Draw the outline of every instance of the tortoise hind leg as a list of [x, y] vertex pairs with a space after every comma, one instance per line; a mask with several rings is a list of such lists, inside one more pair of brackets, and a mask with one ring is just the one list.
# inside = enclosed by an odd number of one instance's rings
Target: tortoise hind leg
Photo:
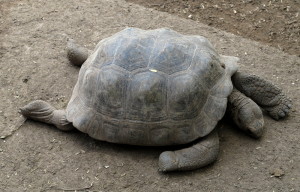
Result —
[[46, 102], [41, 100], [37, 100], [32, 102], [31, 102], [20, 109], [20, 113], [25, 117], [31, 119], [42, 122], [55, 125], [58, 129], [65, 131], [68, 131], [74, 129], [71, 122], [70, 122], [66, 119], [66, 115], [65, 110], [57, 110], [52, 106]]
[[88, 58], [90, 51], [84, 47], [81, 46], [75, 43], [75, 41], [71, 39], [69, 39], [67, 45], [67, 55], [69, 60], [73, 65], [78, 66], [80, 67], [86, 60]]
[[264, 109], [265, 109], [272, 118], [277, 120], [283, 118], [288, 115], [290, 109], [292, 105], [291, 100], [286, 97], [280, 88], [279, 88], [272, 83], [266, 80], [255, 75], [248, 74], [243, 72], [237, 72], [232, 76], [233, 83], [237, 89], [243, 93], [250, 98]]
[[175, 151], [166, 151], [161, 154], [159, 158], [159, 170], [164, 172], [171, 171], [180, 171], [191, 170], [203, 167], [215, 161], [217, 158], [219, 151], [219, 140], [218, 135], [216, 131], [214, 131], [194, 145], [190, 147], [183, 149]]

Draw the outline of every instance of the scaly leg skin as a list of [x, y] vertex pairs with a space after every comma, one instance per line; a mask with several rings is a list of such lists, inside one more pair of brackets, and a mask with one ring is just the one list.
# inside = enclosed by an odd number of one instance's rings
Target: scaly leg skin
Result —
[[73, 65], [78, 66], [80, 67], [86, 60], [88, 58], [90, 51], [89, 50], [75, 43], [75, 41], [71, 39], [69, 39], [67, 45], [67, 55], [69, 60]]
[[215, 161], [217, 158], [219, 151], [219, 140], [218, 135], [216, 131], [214, 131], [194, 145], [190, 147], [183, 149], [175, 151], [166, 151], [161, 154], [159, 158], [159, 171], [167, 172], [172, 171], [181, 171], [192, 170], [203, 167]]
[[239, 128], [255, 138], [257, 138], [261, 137], [263, 132], [264, 124], [263, 114], [260, 108], [256, 103], [246, 96], [240, 92], [235, 88], [233, 88], [233, 92], [229, 95], [228, 100], [228, 105], [227, 109], [235, 123]]
[[236, 72], [232, 78], [234, 86], [240, 91], [250, 98], [264, 109], [273, 119], [278, 120], [287, 116], [292, 105], [291, 100], [286, 97], [280, 88], [279, 88], [272, 83], [255, 75], [248, 74], [243, 72]]
[[58, 129], [65, 131], [68, 131], [74, 129], [71, 122], [67, 121], [66, 116], [65, 110], [57, 110], [52, 106], [46, 102], [41, 100], [35, 100], [37, 101], [33, 101], [21, 108], [20, 109], [20, 113], [25, 117], [34, 120], [46, 123], [55, 125]]

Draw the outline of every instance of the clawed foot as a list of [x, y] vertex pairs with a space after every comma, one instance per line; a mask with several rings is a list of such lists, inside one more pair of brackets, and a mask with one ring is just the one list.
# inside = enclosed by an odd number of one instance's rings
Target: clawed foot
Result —
[[38, 121], [40, 121], [45, 123], [49, 123], [52, 117], [53, 117], [53, 113], [56, 109], [46, 102], [41, 100], [37, 100], [33, 101], [23, 107], [20, 108], [20, 112], [24, 117]]
[[67, 45], [67, 55], [69, 60], [73, 65], [80, 66], [85, 62], [88, 57], [89, 53], [89, 50], [75, 43], [77, 42], [73, 41], [75, 40], [69, 39]]
[[291, 100], [286, 97], [283, 93], [279, 93], [281, 94], [277, 95], [278, 101], [275, 103], [279, 103], [277, 105], [268, 107], [263, 107], [266, 111], [273, 119], [278, 120], [287, 116], [292, 106], [292, 104]]
[[234, 84], [236, 88], [250, 98], [267, 112], [273, 119], [278, 120], [287, 116], [291, 107], [292, 107], [292, 103], [282, 91], [282, 90], [271, 82], [264, 79], [255, 75], [248, 74], [243, 72], [238, 72], [233, 75], [232, 79]]
[[174, 171], [182, 171], [191, 170], [203, 167], [215, 161], [217, 158], [219, 151], [219, 140], [218, 135], [216, 131], [214, 131], [194, 145], [190, 147], [175, 151], [166, 151], [161, 154], [159, 158], [159, 171], [165, 172]]
[[75, 128], [71, 125], [73, 124], [67, 120], [65, 111], [63, 110], [57, 110], [47, 102], [40, 100], [35, 100], [37, 101], [33, 101], [21, 108], [20, 107], [20, 112], [24, 117], [38, 121], [46, 123], [55, 125], [58, 129], [65, 131], [69, 131]]

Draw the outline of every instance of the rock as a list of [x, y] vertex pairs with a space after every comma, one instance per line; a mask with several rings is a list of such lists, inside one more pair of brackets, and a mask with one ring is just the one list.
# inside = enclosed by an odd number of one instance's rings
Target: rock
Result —
[[271, 170], [270, 173], [272, 175], [276, 177], [280, 177], [284, 175], [285, 173], [283, 172], [285, 171], [280, 168], [275, 168]]

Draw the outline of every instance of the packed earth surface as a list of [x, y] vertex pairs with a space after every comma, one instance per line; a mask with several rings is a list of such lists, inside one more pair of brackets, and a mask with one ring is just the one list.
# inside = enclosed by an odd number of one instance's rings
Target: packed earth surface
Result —
[[300, 56], [300, 7], [300, 0], [264, 0], [260, 1], [250, 0], [212, 0], [208, 1], [186, 0], [154, 0], [150, 1], [144, 0], [126, 0], [129, 2], [133, 2], [147, 7], [177, 15], [189, 19], [195, 20], [220, 29], [257, 41], [273, 46], [288, 53]]
[[[0, 137], [0, 191], [155, 191], [268, 191], [273, 192], [299, 191], [300, 187], [300, 102], [299, 18], [299, 1], [266, 1], [260, 6], [254, 1], [209, 1], [205, 1], [196, 8], [195, 1], [152, 1], [150, 6], [144, 3], [150, 1], [98, 0], [48, 1], [34, 0], [0, 0]], [[53, 126], [23, 119], [18, 112], [19, 108], [33, 100], [42, 99], [61, 109], [66, 107], [77, 79], [79, 68], [71, 65], [66, 56], [66, 42], [70, 37], [89, 49], [93, 49], [99, 40], [110, 36], [128, 26], [149, 29], [167, 27], [184, 34], [204, 36], [209, 39], [219, 53], [240, 57], [240, 70], [253, 73], [271, 81], [280, 87], [293, 100], [293, 107], [288, 117], [277, 122], [265, 115], [265, 129], [262, 138], [254, 139], [239, 131], [229, 118], [225, 117], [218, 126], [220, 141], [220, 153], [216, 162], [204, 168], [186, 172], [162, 173], [158, 171], [158, 156], [162, 151], [177, 149], [179, 147], [141, 147], [114, 144], [97, 141], [78, 131], [66, 132], [60, 131]], [[129, 2], [137, 2], [147, 6], [145, 7]], [[161, 12], [154, 9], [166, 11], [172, 14]]]

